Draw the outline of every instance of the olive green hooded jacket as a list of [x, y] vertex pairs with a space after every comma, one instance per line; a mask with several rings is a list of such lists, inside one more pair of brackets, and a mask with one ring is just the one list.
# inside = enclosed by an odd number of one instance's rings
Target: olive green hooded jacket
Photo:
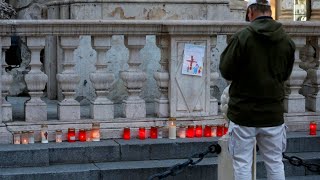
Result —
[[284, 83], [289, 77], [293, 69], [295, 47], [294, 43], [285, 32], [281, 24], [277, 22], [270, 17], [266, 16], [262, 16], [251, 22], [249, 26], [236, 33], [232, 36], [228, 45], [222, 54], [219, 68], [223, 77], [227, 80], [232, 81], [229, 91], [230, 97], [227, 117], [235, 123], [243, 126], [254, 127], [269, 127], [281, 125], [284, 121], [283, 115], [284, 111], [283, 98], [284, 100]]

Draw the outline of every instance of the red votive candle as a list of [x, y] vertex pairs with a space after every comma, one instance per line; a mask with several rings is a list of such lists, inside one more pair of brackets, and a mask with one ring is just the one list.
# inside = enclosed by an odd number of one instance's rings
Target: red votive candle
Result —
[[224, 130], [224, 126], [220, 125], [218, 125], [217, 128], [217, 132], [216, 133], [217, 137], [219, 137], [223, 136], [224, 131], [223, 133]]
[[158, 137], [158, 131], [156, 127], [152, 126], [150, 130], [150, 138], [153, 139], [157, 139]]
[[140, 127], [139, 130], [139, 138], [140, 140], [144, 140], [146, 137], [146, 131], [144, 127]]
[[67, 137], [68, 142], [75, 142], [76, 141], [75, 128], [68, 128], [68, 132]]
[[187, 129], [187, 136], [186, 134], [187, 138], [193, 138], [195, 134], [194, 132], [195, 130], [194, 131], [194, 126], [193, 125], [189, 125]]
[[125, 127], [123, 131], [123, 139], [126, 140], [130, 140], [130, 128], [129, 127]]
[[212, 136], [211, 127], [212, 126], [206, 125], [205, 124], [204, 133], [204, 137], [211, 137]]
[[316, 135], [317, 133], [317, 123], [315, 121], [311, 121], [313, 122], [310, 122], [309, 129], [310, 129], [310, 133], [308, 134], [312, 135]]
[[86, 131], [83, 129], [79, 129], [79, 132], [78, 137], [79, 141], [84, 142], [86, 141]]
[[196, 127], [195, 136], [199, 138], [200, 136], [201, 138], [203, 133], [202, 130], [202, 125], [196, 125]]

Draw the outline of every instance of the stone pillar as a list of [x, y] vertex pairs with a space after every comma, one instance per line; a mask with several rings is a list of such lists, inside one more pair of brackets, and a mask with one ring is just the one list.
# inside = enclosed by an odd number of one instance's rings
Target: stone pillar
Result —
[[310, 21], [319, 21], [320, 19], [320, 1], [318, 0], [311, 0], [311, 12]]
[[[318, 66], [314, 66], [316, 67], [308, 70], [308, 75], [310, 79], [312, 87], [314, 88], [314, 92], [308, 95], [309, 105], [309, 107], [308, 108], [313, 111], [318, 112], [320, 111], [320, 69], [319, 64]], [[318, 37], [318, 47], [320, 47], [320, 37]], [[320, 61], [319, 56], [317, 60], [315, 61], [319, 62], [314, 64], [318, 64]]]
[[140, 51], [146, 43], [146, 36], [141, 36], [131, 35], [129, 36], [125, 36], [125, 45], [129, 50], [129, 58], [128, 63], [129, 67], [128, 70], [120, 72], [120, 77], [121, 77], [128, 92], [128, 96], [126, 100], [123, 101], [124, 114], [126, 118], [141, 118], [146, 117], [146, 106], [145, 102], [139, 95], [146, 80], [146, 73], [139, 69], [139, 67], [141, 64]]
[[299, 94], [299, 90], [300, 90], [307, 75], [307, 72], [301, 69], [299, 66], [301, 62], [300, 57], [300, 52], [306, 44], [306, 37], [292, 37], [292, 39], [296, 45], [295, 56], [295, 60], [293, 69], [292, 73], [290, 77], [286, 82], [287, 87], [290, 91], [290, 93], [286, 94], [284, 100], [284, 107], [286, 112], [291, 113], [305, 112], [305, 98], [303, 95]]
[[[48, 76], [47, 89], [47, 97], [50, 99], [57, 99], [57, 83], [56, 79], [57, 69], [57, 37], [55, 36], [51, 36], [51, 35], [46, 37], [45, 56], [45, 67], [44, 65], [45, 72]], [[49, 6], [48, 9], [48, 19], [59, 19], [60, 14], [59, 13], [59, 7], [57, 6]]]
[[48, 79], [47, 75], [42, 72], [41, 69], [42, 64], [40, 61], [40, 51], [44, 48], [45, 44], [45, 38], [43, 37], [27, 37], [27, 45], [31, 52], [31, 60], [30, 65], [31, 69], [28, 74], [25, 75], [25, 79], [29, 93], [30, 97], [31, 95], [31, 99], [26, 102], [25, 105], [25, 116], [26, 121], [40, 121], [47, 120], [47, 106], [45, 102], [41, 100], [41, 96], [43, 95], [43, 91], [48, 80]]
[[106, 52], [111, 48], [111, 36], [107, 36], [105, 37], [93, 37], [93, 47], [97, 52], [96, 71], [90, 74], [90, 80], [91, 80], [97, 96], [95, 100], [91, 102], [90, 106], [90, 110], [91, 118], [99, 120], [112, 119], [114, 118], [114, 107], [113, 102], [108, 99], [107, 96], [109, 93], [109, 91], [115, 81], [115, 77], [113, 73], [107, 72], [107, 64], [105, 60], [106, 56]]
[[13, 80], [13, 76], [6, 72], [5, 68], [7, 67], [5, 56], [5, 54], [6, 50], [10, 48], [11, 42], [11, 38], [9, 37], [2, 37], [1, 41], [2, 47], [2, 73], [1, 78], [2, 86], [1, 91], [2, 89], [2, 121], [6, 122], [7, 121], [12, 121], [12, 106], [6, 99], [7, 94], [8, 96], [10, 86]]
[[76, 73], [74, 68], [75, 64], [74, 59], [74, 50], [78, 47], [79, 43], [79, 37], [60, 37], [60, 44], [64, 52], [64, 59], [62, 64], [63, 68], [62, 72], [58, 74], [57, 75], [57, 80], [62, 90], [62, 93], [64, 97], [64, 99], [58, 103], [58, 118], [61, 120], [79, 120], [80, 118], [80, 103], [74, 99], [75, 91], [76, 88], [80, 81], [80, 76]]
[[160, 93], [160, 97], [156, 98], [155, 99], [155, 112], [158, 118], [159, 117], [169, 117], [169, 101], [168, 96], [169, 76], [169, 64], [170, 48], [169, 50], [170, 42], [170, 36], [160, 36], [160, 35], [156, 37], [156, 44], [157, 46], [160, 50], [160, 60], [159, 64], [161, 65], [161, 69], [154, 73], [154, 77], [156, 81], [159, 88]]
[[294, 1], [292, 0], [282, 0], [278, 3], [280, 3], [280, 8], [281, 6], [279, 20], [288, 20], [293, 21], [293, 15]]
[[[210, 68], [211, 71], [210, 76], [210, 106], [209, 115], [217, 115], [218, 113], [218, 101], [213, 95], [214, 86], [216, 85], [217, 81], [219, 78], [219, 73], [215, 71], [212, 67], [213, 66], [213, 62], [211, 59]], [[215, 47], [217, 43], [217, 37], [215, 36], [213, 37], [211, 37], [211, 49]]]

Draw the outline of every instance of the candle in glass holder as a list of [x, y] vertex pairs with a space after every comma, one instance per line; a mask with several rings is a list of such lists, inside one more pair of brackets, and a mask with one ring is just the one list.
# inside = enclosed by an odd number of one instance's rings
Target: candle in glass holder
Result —
[[204, 137], [211, 137], [212, 135], [212, 130], [211, 126], [207, 125], [205, 125], [204, 132]]
[[219, 137], [223, 136], [224, 130], [224, 126], [220, 125], [217, 126], [216, 136]]
[[16, 131], [15, 133], [14, 131], [13, 138], [13, 143], [16, 144], [20, 144], [21, 142], [21, 132], [20, 131]]
[[92, 137], [92, 141], [100, 141], [100, 123], [92, 123], [92, 131], [91, 129]]
[[56, 135], [55, 133], [56, 137], [55, 135], [56, 139], [55, 137], [56, 140], [56, 143], [61, 143], [62, 141], [62, 130], [56, 130]]
[[123, 139], [126, 140], [130, 140], [131, 137], [130, 132], [130, 128], [129, 127], [125, 127], [123, 131]]
[[184, 126], [180, 126], [178, 132], [179, 139], [180, 138], [186, 138], [186, 127]]
[[34, 144], [35, 140], [34, 142], [34, 131], [31, 130], [28, 132], [29, 136], [29, 144]]
[[84, 129], [79, 129], [78, 137], [79, 141], [84, 142], [86, 141], [86, 133]]
[[41, 127], [41, 143], [48, 143], [48, 125], [43, 124]]
[[202, 125], [196, 125], [196, 127], [195, 136], [199, 138], [202, 137], [203, 132], [202, 129]]
[[163, 126], [156, 126], [158, 134], [158, 136], [157, 134], [158, 139], [163, 138]]
[[68, 132], [67, 137], [68, 142], [75, 142], [76, 140], [75, 128], [68, 128]]
[[195, 132], [195, 130], [193, 125], [189, 125], [187, 129], [187, 136], [186, 134], [187, 138], [193, 138], [195, 134], [194, 130]]
[[21, 139], [21, 143], [24, 144], [28, 144], [29, 140], [29, 135], [28, 131], [22, 131]]
[[168, 119], [169, 133], [169, 139], [176, 139], [176, 118], [170, 118]]
[[211, 135], [212, 137], [216, 137], [217, 136], [216, 131], [217, 133], [217, 126], [211, 126]]
[[309, 133], [311, 135], [316, 135], [317, 133], [317, 123], [315, 121], [311, 121], [313, 122], [310, 122], [309, 129], [310, 130]]
[[139, 139], [142, 140], [144, 140], [146, 138], [146, 134], [145, 127], [141, 127], [139, 128], [139, 132], [138, 136], [139, 134]]
[[150, 130], [150, 138], [153, 139], [157, 139], [158, 138], [158, 134], [157, 127], [153, 126], [152, 126]]
[[87, 129], [85, 130], [86, 132], [86, 141], [88, 142], [92, 141], [91, 135], [92, 135], [91, 129]]

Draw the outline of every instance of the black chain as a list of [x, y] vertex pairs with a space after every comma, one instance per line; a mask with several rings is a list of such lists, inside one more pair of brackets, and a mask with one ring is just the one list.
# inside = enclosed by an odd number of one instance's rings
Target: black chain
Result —
[[[161, 173], [155, 174], [149, 177], [148, 180], [152, 180], [156, 178], [161, 179], [163, 179], [171, 175], [171, 176], [175, 176], [180, 173], [190, 165], [192, 166], [197, 164], [202, 161], [205, 156], [209, 153], [215, 153], [219, 154], [221, 151], [221, 146], [218, 144], [211, 144], [206, 151], [201, 153], [195, 154], [190, 157], [189, 157], [187, 161], [183, 163], [179, 163], [171, 167], [167, 170], [166, 171]], [[193, 159], [195, 158], [199, 158], [199, 159], [195, 161]]]
[[320, 165], [314, 164], [312, 163], [308, 163], [301, 159], [301, 158], [294, 156], [288, 157], [290, 156], [288, 156], [283, 153], [283, 158], [288, 160], [290, 164], [291, 164], [298, 167], [301, 166], [302, 166], [306, 167], [309, 171], [313, 172], [317, 172], [320, 173]]

